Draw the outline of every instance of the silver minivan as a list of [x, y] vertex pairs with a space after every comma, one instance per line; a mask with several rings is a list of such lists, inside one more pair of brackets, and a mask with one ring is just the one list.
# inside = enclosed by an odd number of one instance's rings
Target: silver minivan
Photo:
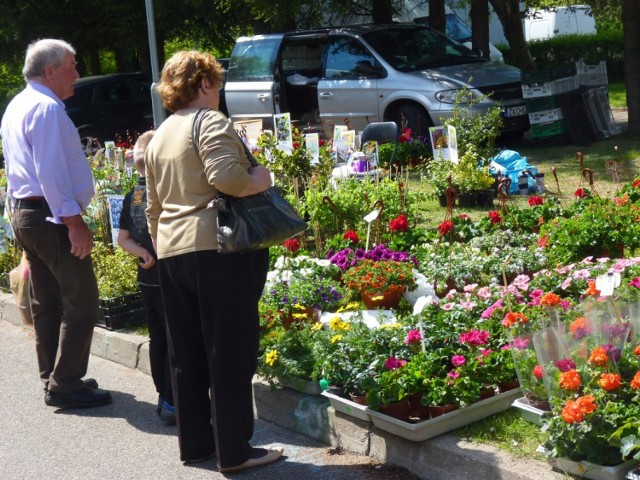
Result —
[[474, 106], [474, 112], [482, 112], [499, 102], [504, 113], [503, 133], [521, 137], [530, 126], [522, 93], [519, 69], [481, 58], [466, 47], [424, 26], [413, 23], [361, 25], [238, 38], [231, 57], [225, 91], [228, 112], [232, 120], [261, 118], [266, 127], [272, 125], [272, 114], [289, 112], [295, 125], [302, 131], [320, 130], [330, 137], [333, 126], [348, 123], [354, 130], [362, 130], [367, 123], [381, 121], [394, 121], [402, 126], [411, 128], [416, 135], [426, 135], [430, 126], [439, 125], [452, 114], [459, 91], [466, 89], [467, 93], [482, 100]]

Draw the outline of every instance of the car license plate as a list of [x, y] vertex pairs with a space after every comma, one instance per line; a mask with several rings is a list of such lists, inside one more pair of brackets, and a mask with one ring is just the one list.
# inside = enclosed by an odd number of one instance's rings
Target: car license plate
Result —
[[526, 115], [527, 113], [526, 105], [522, 105], [518, 106], [508, 107], [505, 110], [505, 117], [512, 117]]

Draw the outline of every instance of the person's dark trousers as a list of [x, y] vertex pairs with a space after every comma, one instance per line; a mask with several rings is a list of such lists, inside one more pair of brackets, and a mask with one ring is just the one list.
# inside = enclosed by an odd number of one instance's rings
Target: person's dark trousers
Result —
[[214, 251], [199, 251], [159, 260], [160, 281], [164, 299], [170, 338], [171, 365], [181, 461], [187, 461], [205, 457], [215, 452], [219, 466], [226, 467], [239, 465], [248, 459], [252, 448], [249, 442], [253, 435], [254, 421], [252, 379], [256, 369], [259, 339], [258, 302], [263, 289], [268, 268], [268, 249], [248, 253], [221, 255]]
[[12, 225], [16, 239], [25, 252], [30, 270], [30, 296], [35, 335], [36, 350], [41, 379], [51, 392], [67, 393], [83, 388], [82, 378], [87, 370], [93, 331], [98, 315], [98, 289], [90, 255], [82, 260], [71, 254], [71, 248], [67, 226], [46, 221], [46, 217], [51, 215], [50, 209], [24, 209], [18, 208], [13, 211]]
[[149, 352], [151, 373], [154, 384], [159, 395], [169, 404], [173, 406], [173, 394], [172, 389], [166, 325], [164, 306], [161, 289], [157, 286], [139, 285], [143, 296], [146, 319], [148, 325], [150, 342], [149, 343]]

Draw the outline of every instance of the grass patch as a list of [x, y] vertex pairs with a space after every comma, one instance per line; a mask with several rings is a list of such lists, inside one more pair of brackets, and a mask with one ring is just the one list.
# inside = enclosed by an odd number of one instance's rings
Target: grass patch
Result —
[[611, 108], [627, 108], [626, 93], [626, 89], [624, 83], [611, 83], [608, 85], [609, 93], [609, 100]]
[[467, 440], [493, 446], [498, 449], [506, 451], [515, 457], [530, 458], [541, 461], [546, 461], [546, 457], [540, 453], [536, 452], [537, 447], [546, 441], [547, 435], [541, 431], [540, 427], [524, 420], [516, 409], [509, 409], [451, 432]]

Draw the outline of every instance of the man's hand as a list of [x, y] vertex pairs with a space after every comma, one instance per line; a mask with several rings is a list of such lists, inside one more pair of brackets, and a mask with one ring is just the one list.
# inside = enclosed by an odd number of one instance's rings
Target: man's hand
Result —
[[69, 217], [62, 217], [63, 222], [67, 227], [69, 231], [69, 239], [71, 243], [71, 253], [81, 260], [89, 256], [93, 247], [93, 239], [92, 234], [88, 227], [80, 215]]

